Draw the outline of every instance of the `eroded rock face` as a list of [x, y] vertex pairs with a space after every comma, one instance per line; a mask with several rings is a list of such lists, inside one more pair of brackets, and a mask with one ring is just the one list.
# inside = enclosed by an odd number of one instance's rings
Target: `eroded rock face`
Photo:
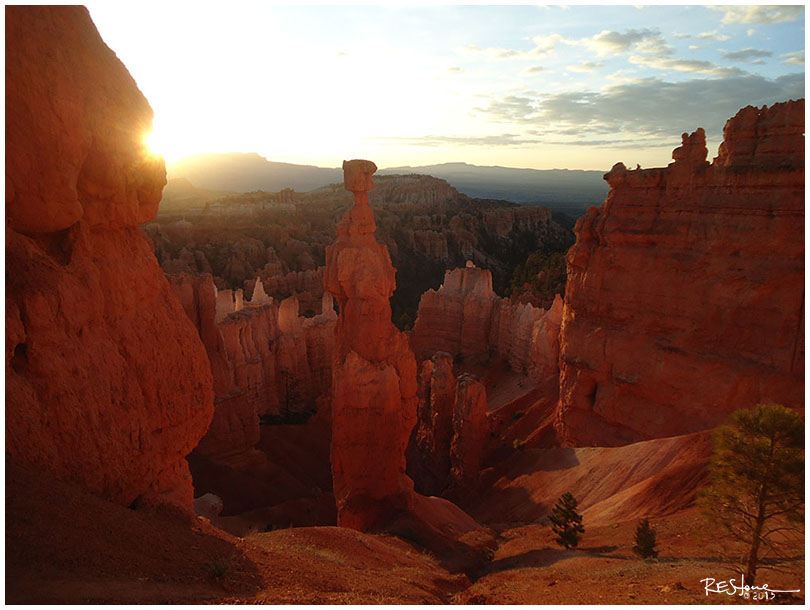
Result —
[[453, 358], [445, 352], [437, 352], [431, 359], [423, 362], [420, 370], [417, 414], [418, 418], [407, 452], [408, 472], [420, 492], [432, 495], [439, 495], [448, 484], [450, 468], [450, 447], [453, 436], [453, 413], [456, 401], [457, 382], [453, 372]]
[[165, 180], [163, 160], [149, 156], [142, 141], [151, 124], [152, 110], [123, 65], [101, 39], [84, 7], [6, 7], [6, 407], [6, 452], [15, 458], [41, 467], [123, 505], [141, 497], [175, 503], [191, 511], [192, 485], [185, 458], [206, 431], [213, 412], [212, 378], [203, 345], [172, 292], [138, 225], [154, 217]]
[[230, 291], [217, 291], [211, 275], [178, 274], [169, 278], [172, 286], [189, 318], [194, 322], [207, 351], [214, 379], [215, 411], [210, 427], [195, 452], [236, 469], [262, 463], [263, 458], [255, 448], [260, 439], [259, 418], [265, 414], [289, 416], [314, 410], [318, 398], [330, 392], [336, 318], [330, 294], [323, 293], [323, 313], [309, 319], [298, 316], [299, 304], [295, 296], [276, 303], [262, 291], [254, 290], [253, 297], [237, 310]]
[[345, 187], [354, 193], [355, 203], [337, 227], [338, 238], [335, 244], [327, 248], [327, 262], [324, 280], [326, 290], [336, 297], [339, 307], [335, 360], [333, 376], [331, 461], [339, 525], [361, 530], [369, 529], [385, 512], [395, 508], [407, 508], [412, 499], [413, 483], [405, 474], [405, 451], [416, 416], [416, 362], [405, 337], [392, 325], [389, 300], [395, 288], [395, 272], [385, 246], [376, 242], [374, 216], [368, 204], [368, 192], [372, 187], [371, 176], [377, 167], [369, 161], [344, 162]]
[[443, 352], [438, 352], [429, 360], [424, 361], [420, 370], [417, 413], [418, 419], [408, 449], [408, 473], [414, 481], [419, 492], [431, 495], [439, 495], [452, 485], [468, 483], [479, 474], [488, 447], [490, 426], [487, 416], [487, 401], [485, 386], [472, 375], [462, 374], [458, 379], [454, 376], [452, 356]]
[[450, 451], [452, 477], [457, 483], [464, 484], [475, 480], [481, 471], [489, 440], [490, 428], [487, 416], [487, 399], [485, 386], [474, 377], [468, 374], [462, 374], [458, 380], [458, 389], [453, 414], [453, 434]]
[[567, 253], [568, 275], [561, 339], [561, 389], [557, 420], [558, 433], [570, 444], [614, 445], [693, 432], [722, 424], [732, 411], [766, 401], [802, 408], [804, 391], [804, 264], [804, 100], [760, 108], [746, 107], [727, 122], [718, 157], [709, 165], [705, 160], [705, 137], [701, 129], [684, 139], [667, 168], [629, 171], [619, 163], [605, 177], [612, 189], [601, 208], [592, 208], [576, 223], [577, 244]]
[[562, 301], [558, 295], [549, 311], [527, 304], [513, 304], [493, 293], [491, 273], [468, 262], [466, 267], [447, 271], [444, 282], [438, 291], [430, 290], [422, 295], [417, 319], [410, 337], [410, 344], [420, 362], [431, 357], [435, 353], [441, 351], [457, 356], [485, 361], [492, 357], [504, 358], [513, 370], [526, 372], [536, 379], [551, 379], [559, 373], [557, 364], [559, 349], [558, 336], [562, 315]]

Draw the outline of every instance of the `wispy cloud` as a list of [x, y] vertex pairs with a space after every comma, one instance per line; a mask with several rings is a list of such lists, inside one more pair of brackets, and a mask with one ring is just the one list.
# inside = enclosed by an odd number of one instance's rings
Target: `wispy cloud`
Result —
[[575, 40], [567, 41], [568, 44], [582, 45], [590, 49], [600, 56], [604, 56], [609, 54], [626, 52], [639, 45], [654, 49], [659, 49], [666, 44], [658, 30], [646, 29], [633, 29], [622, 32], [611, 30], [604, 30], [592, 37]]
[[576, 134], [580, 137], [616, 135], [631, 132], [640, 137], [670, 136], [701, 126], [719, 136], [725, 121], [746, 104], [761, 105], [804, 97], [804, 73], [795, 73], [772, 79], [750, 74], [713, 79], [698, 78], [680, 82], [670, 82], [657, 78], [648, 78], [637, 82], [616, 84], [601, 91], [574, 91], [531, 98], [527, 96], [519, 109], [493, 100], [487, 108], [479, 110], [495, 119], [542, 127], [548, 136], [555, 133], [564, 136]]
[[804, 7], [799, 5], [777, 6], [762, 6], [748, 5], [746, 6], [709, 6], [710, 9], [723, 12], [724, 14], [722, 22], [727, 24], [736, 23], [745, 23], [768, 24], [785, 22], [803, 18], [804, 14]]
[[585, 63], [574, 65], [570, 65], [566, 67], [567, 70], [577, 72], [592, 72], [604, 65], [604, 62], [583, 62]]
[[717, 29], [712, 31], [704, 32], [698, 34], [680, 33], [673, 34], [675, 37], [681, 39], [715, 40], [720, 41], [726, 41], [732, 38], [728, 35], [719, 33]]
[[737, 51], [724, 52], [723, 55], [726, 59], [742, 61], [747, 61], [769, 57], [773, 56], [772, 52], [748, 47]]
[[413, 146], [438, 147], [452, 145], [493, 146], [523, 146], [541, 143], [542, 139], [535, 137], [528, 138], [517, 134], [503, 133], [503, 134], [480, 136], [458, 135], [428, 135], [412, 137], [390, 136], [382, 136], [369, 139], [380, 141], [391, 142]]
[[781, 58], [784, 58], [781, 63], [786, 64], [805, 65], [805, 53], [802, 49], [802, 51], [791, 52], [780, 55]]
[[521, 73], [522, 76], [529, 76], [543, 72], [545, 69], [541, 66], [537, 65], [535, 66], [531, 66], [524, 69]]
[[629, 57], [629, 61], [634, 64], [660, 70], [665, 70], [703, 74], [711, 76], [731, 76], [744, 74], [739, 68], [721, 66], [713, 62], [704, 60], [681, 59], [658, 56], [638, 56], [634, 55]]
[[467, 45], [456, 49], [457, 52], [468, 55], [482, 55], [490, 59], [496, 60], [511, 59], [534, 59], [554, 54], [556, 45], [561, 42], [565, 42], [564, 37], [558, 34], [533, 36], [532, 40], [534, 47], [529, 50], [520, 50], [497, 47], [487, 47], [483, 48], [476, 45]]

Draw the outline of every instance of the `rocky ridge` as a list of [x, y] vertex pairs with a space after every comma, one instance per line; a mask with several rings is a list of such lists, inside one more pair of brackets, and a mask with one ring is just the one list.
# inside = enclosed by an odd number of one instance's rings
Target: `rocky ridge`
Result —
[[590, 209], [576, 224], [577, 241], [567, 255], [568, 277], [561, 335], [561, 374], [557, 429], [564, 442], [577, 445], [614, 445], [699, 431], [723, 423], [731, 412], [765, 401], [802, 408], [804, 392], [804, 99], [761, 108], [745, 107], [727, 122], [718, 156], [709, 164], [703, 130], [685, 135], [668, 168], [628, 170], [619, 162], [605, 177], [611, 189], [603, 206]]

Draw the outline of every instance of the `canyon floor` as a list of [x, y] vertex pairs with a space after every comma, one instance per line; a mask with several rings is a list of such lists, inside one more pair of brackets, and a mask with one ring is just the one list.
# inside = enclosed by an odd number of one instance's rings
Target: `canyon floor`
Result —
[[[738, 575], [733, 568], [721, 561], [707, 535], [706, 523], [694, 507], [652, 520], [658, 531], [659, 559], [640, 561], [631, 551], [636, 520], [587, 527], [580, 548], [567, 552], [556, 545], [549, 527], [539, 522], [491, 525], [497, 543], [489, 558], [461, 573], [453, 573], [452, 563], [393, 536], [364, 534], [336, 527], [301, 527], [251, 534], [239, 539], [202, 520], [146, 507], [129, 509], [108, 502], [10, 461], [7, 465], [6, 536], [6, 597], [8, 603], [453, 603], [472, 604], [541, 603], [744, 603], [741, 597], [705, 593], [701, 579], [709, 577], [725, 581]], [[769, 582], [772, 589], [801, 589], [799, 596], [779, 595], [777, 602], [802, 603], [805, 582], [803, 548], [797, 547], [786, 572], [761, 569], [759, 583]]]

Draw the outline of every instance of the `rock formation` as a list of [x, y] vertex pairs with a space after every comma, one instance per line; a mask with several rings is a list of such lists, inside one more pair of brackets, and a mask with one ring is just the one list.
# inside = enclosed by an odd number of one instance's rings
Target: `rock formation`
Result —
[[212, 380], [203, 344], [181, 308], [138, 225], [155, 217], [165, 179], [163, 160], [149, 155], [142, 140], [151, 125], [152, 111], [127, 70], [103, 42], [84, 7], [6, 7], [6, 452], [12, 458], [47, 470], [94, 493], [126, 506], [139, 498], [176, 503], [191, 512], [192, 488], [186, 457], [206, 431], [213, 412]]
[[424, 361], [420, 370], [417, 413], [418, 417], [407, 452], [408, 472], [420, 493], [439, 495], [453, 483], [467, 483], [479, 474], [488, 447], [490, 428], [487, 413], [486, 391], [482, 383], [469, 374], [462, 374], [457, 381], [453, 373], [453, 359], [448, 353], [438, 352], [431, 359]]
[[506, 360], [513, 370], [527, 372], [537, 380], [554, 378], [558, 373], [558, 335], [562, 317], [562, 301], [558, 295], [549, 311], [526, 304], [513, 304], [493, 293], [491, 273], [468, 262], [466, 267], [447, 271], [444, 282], [438, 291], [430, 290], [422, 295], [417, 319], [410, 337], [410, 344], [419, 361], [429, 359], [437, 350], [468, 359], [485, 361], [494, 356]]
[[314, 411], [317, 399], [330, 391], [336, 315], [333, 308], [331, 295], [323, 293], [323, 314], [310, 318], [298, 317], [299, 304], [294, 296], [276, 304], [262, 292], [254, 291], [253, 297], [260, 302], [246, 301], [243, 308], [237, 309], [230, 290], [218, 292], [210, 275], [194, 276], [179, 274], [169, 278], [172, 286], [189, 318], [196, 326], [207, 351], [214, 379], [215, 411], [210, 427], [195, 452], [238, 469], [264, 459], [255, 449], [259, 439], [259, 417], [264, 414], [287, 415]]
[[360, 530], [386, 528], [395, 533], [405, 533], [437, 552], [469, 546], [459, 540], [464, 534], [481, 528], [476, 522], [453, 504], [440, 498], [422, 496], [414, 492], [413, 482], [406, 474], [406, 450], [416, 418], [416, 363], [405, 336], [392, 325], [389, 300], [395, 289], [395, 272], [385, 246], [376, 241], [374, 215], [368, 203], [368, 192], [373, 186], [371, 177], [377, 167], [368, 160], [344, 161], [344, 186], [354, 194], [354, 205], [337, 226], [337, 242], [326, 249], [325, 289], [336, 297], [339, 306], [332, 385], [332, 431], [331, 462], [334, 494], [338, 512], [338, 525]]
[[448, 484], [450, 469], [450, 447], [453, 436], [453, 414], [456, 401], [457, 382], [453, 372], [453, 358], [445, 352], [437, 352], [432, 358], [423, 362], [419, 377], [417, 420], [407, 452], [407, 471], [415, 483], [419, 492], [434, 495], [440, 494]]
[[567, 443], [585, 445], [614, 445], [693, 432], [722, 424], [731, 412], [765, 400], [803, 408], [804, 382], [804, 100], [760, 108], [746, 107], [726, 123], [718, 157], [708, 164], [703, 130], [686, 135], [667, 169], [629, 170], [617, 163], [605, 177], [612, 188], [601, 208], [592, 208], [576, 224], [577, 242], [567, 255], [568, 275], [561, 338], [561, 379], [557, 429]]
[[451, 443], [450, 452], [452, 477], [458, 483], [468, 483], [476, 480], [482, 468], [489, 440], [490, 428], [487, 416], [487, 402], [485, 386], [472, 375], [462, 374], [458, 379], [458, 387], [452, 421], [454, 434]]
[[405, 337], [392, 325], [389, 300], [395, 289], [395, 272], [385, 247], [374, 239], [375, 223], [366, 192], [372, 188], [371, 177], [377, 166], [367, 161], [344, 162], [345, 188], [354, 194], [355, 203], [337, 227], [337, 242], [327, 249], [327, 262], [324, 280], [325, 289], [337, 298], [339, 310], [332, 391], [332, 412], [333, 432], [331, 456], [335, 498], [338, 506], [338, 525], [361, 530], [369, 529], [391, 507], [406, 507], [412, 494], [413, 483], [405, 474], [405, 451], [416, 414], [416, 364]]

